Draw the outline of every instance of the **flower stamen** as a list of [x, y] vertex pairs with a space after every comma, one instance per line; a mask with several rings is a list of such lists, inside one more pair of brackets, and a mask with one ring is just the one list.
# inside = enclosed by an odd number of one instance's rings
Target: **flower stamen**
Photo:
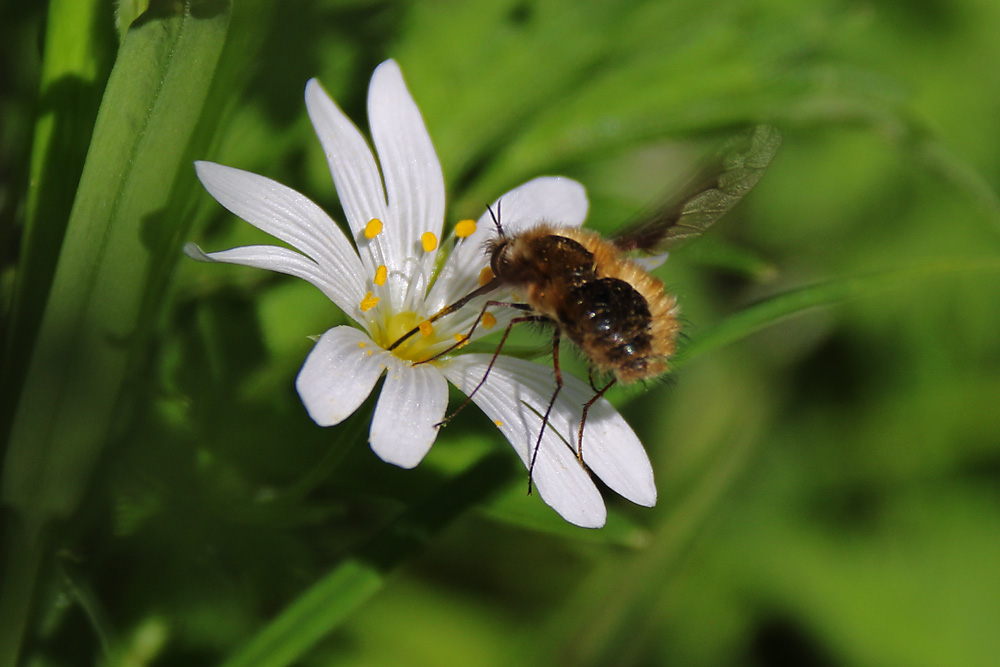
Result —
[[470, 236], [476, 231], [477, 225], [476, 221], [471, 219], [465, 219], [456, 223], [454, 230], [455, 236], [458, 238], [465, 238]]
[[387, 267], [384, 265], [380, 265], [376, 270], [373, 280], [373, 283], [378, 286], [382, 286], [386, 283], [387, 277]]
[[485, 285], [491, 281], [494, 277], [492, 269], [488, 266], [482, 269], [479, 275], [478, 280], [479, 285], [481, 286]]
[[381, 220], [377, 218], [372, 218], [366, 225], [364, 229], [364, 236], [368, 239], [372, 239], [378, 236], [381, 232], [383, 228], [383, 224]]
[[362, 312], [366, 312], [372, 309], [379, 303], [380, 299], [379, 297], [373, 295], [372, 291], [368, 291], [364, 298], [360, 301], [359, 307]]
[[438, 241], [436, 235], [430, 231], [422, 233], [421, 237], [421, 241], [424, 252], [431, 252], [437, 248]]

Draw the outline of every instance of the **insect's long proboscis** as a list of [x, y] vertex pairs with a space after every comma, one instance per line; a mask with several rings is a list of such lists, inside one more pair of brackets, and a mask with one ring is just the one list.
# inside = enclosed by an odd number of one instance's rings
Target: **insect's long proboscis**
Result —
[[[432, 323], [445, 316], [461, 308], [475, 298], [484, 295], [497, 289], [503, 282], [498, 278], [494, 277], [493, 279], [454, 302], [444, 307], [421, 323]], [[420, 331], [420, 325], [418, 325], [404, 334], [387, 348], [387, 351], [391, 351]]]

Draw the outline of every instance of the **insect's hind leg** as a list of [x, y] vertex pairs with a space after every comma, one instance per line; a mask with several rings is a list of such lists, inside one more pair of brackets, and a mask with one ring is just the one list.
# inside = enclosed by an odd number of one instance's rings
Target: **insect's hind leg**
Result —
[[598, 400], [616, 383], [617, 379], [612, 379], [602, 388], [598, 390], [593, 385], [591, 376], [591, 386], [596, 392], [594, 396], [584, 404], [582, 411], [581, 419], [578, 434], [578, 445], [576, 453], [578, 460], [583, 464], [583, 436], [585, 423], [588, 415], [589, 410], [592, 406]]
[[553, 363], [556, 385], [543, 416], [541, 426], [532, 452], [528, 469], [528, 494], [530, 495], [532, 491], [532, 478], [533, 472], [543, 435], [548, 424], [550, 415], [555, 402], [563, 386], [563, 382], [561, 370], [559, 362], [559, 349], [561, 333], [558, 327], [553, 331]]

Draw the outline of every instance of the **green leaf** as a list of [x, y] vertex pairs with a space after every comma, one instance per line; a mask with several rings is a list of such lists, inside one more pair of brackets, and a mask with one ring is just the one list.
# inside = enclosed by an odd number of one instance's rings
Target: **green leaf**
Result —
[[117, 60], [100, 112], [55, 277], [14, 426], [5, 472], [3, 501], [38, 517], [62, 517], [73, 511], [92, 464], [109, 434], [113, 409], [123, 384], [131, 337], [140, 326], [140, 305], [158, 248], [147, 246], [147, 225], [168, 202], [187, 142], [200, 115], [215, 60], [224, 40], [229, 8], [218, 2], [213, 13], [196, 17], [188, 11], [149, 17], [130, 33]]
[[[6, 396], [17, 393], [25, 373], [28, 360], [24, 352], [36, 338], [86, 156], [92, 130], [113, 58], [114, 37], [100, 33], [104, 6], [97, 0], [53, 0], [49, 6], [44, 38], [46, 47], [37, 86], [39, 99], [34, 124], [25, 206], [25, 219], [8, 330], [0, 332], [4, 345], [2, 388]], [[8, 433], [14, 405], [0, 406], [3, 433]]]
[[15, 414], [4, 467], [2, 502], [15, 512], [7, 542], [22, 557], [9, 559], [5, 580], [19, 582], [18, 589], [6, 589], [0, 604], [0, 664], [14, 664], [25, 620], [45, 526], [54, 520], [68, 517], [77, 508], [97, 460], [112, 436], [128, 372], [143, 348], [143, 337], [156, 306], [147, 302], [153, 285], [161, 284], [174, 262], [163, 259], [185, 228], [169, 215], [179, 172], [187, 167], [186, 151], [197, 123], [226, 36], [229, 14], [228, 1], [213, 0], [205, 2], [158, 2], [134, 22], [123, 43], [105, 90], [42, 319]]

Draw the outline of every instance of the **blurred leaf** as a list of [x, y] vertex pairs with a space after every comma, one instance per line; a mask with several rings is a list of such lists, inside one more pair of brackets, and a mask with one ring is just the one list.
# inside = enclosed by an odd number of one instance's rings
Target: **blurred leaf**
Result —
[[[96, 461], [112, 435], [115, 411], [129, 369], [141, 347], [152, 309], [143, 300], [151, 283], [160, 282], [173, 265], [157, 256], [168, 249], [177, 224], [166, 215], [189, 140], [198, 121], [228, 26], [227, 2], [197, 2], [192, 5], [161, 2], [135, 23], [123, 43], [105, 92], [48, 299], [17, 410], [4, 465], [3, 502], [18, 515], [7, 540], [29, 553], [37, 549], [44, 526], [53, 519], [66, 517], [76, 509]], [[20, 589], [5, 589], [0, 614], [5, 661], [16, 655], [33, 580], [33, 565], [23, 573], [8, 569], [6, 581], [18, 581]], [[27, 566], [13, 557], [8, 568]], [[168, 224], [172, 232], [155, 229]], [[28, 562], [41, 554], [25, 555]]]
[[[24, 214], [25, 218], [8, 326], [0, 334], [3, 344], [3, 372], [0, 387], [7, 396], [19, 393], [28, 362], [26, 352], [35, 342], [87, 152], [93, 126], [114, 54], [113, 36], [100, 19], [105, 18], [104, 4], [98, 0], [54, 0], [49, 4], [44, 39], [46, 46], [38, 82], [38, 99], [34, 126]], [[0, 407], [0, 428], [5, 436], [8, 432], [15, 405], [10, 400]]]
[[592, 543], [618, 547], [643, 548], [649, 541], [649, 531], [634, 519], [632, 514], [621, 511], [614, 505], [608, 506], [608, 519], [606, 525], [599, 530], [584, 530], [567, 523], [536, 497], [528, 497], [526, 492], [527, 476], [521, 483], [510, 484], [505, 492], [485, 509], [484, 513], [492, 519], [526, 530], [557, 537], [573, 542]]
[[691, 341], [683, 347], [674, 363], [675, 367], [701, 355], [747, 337], [760, 330], [785, 318], [800, 314], [817, 307], [834, 305], [849, 299], [863, 297], [881, 290], [923, 279], [927, 280], [945, 274], [1000, 272], [1000, 260], [970, 260], [962, 262], [944, 262], [856, 277], [829, 281], [778, 295], [746, 308], [704, 332], [692, 334]]
[[178, 6], [148, 17], [130, 33], [112, 73], [73, 210], [53, 286], [14, 427], [4, 477], [4, 501], [24, 512], [35, 530], [46, 518], [64, 516], [73, 511], [94, 460], [106, 441], [111, 417], [127, 368], [130, 338], [144, 326], [138, 319], [150, 268], [160, 248], [145, 246], [150, 231], [143, 226], [157, 222], [165, 209], [211, 78], [212, 67], [224, 40], [229, 8], [221, 1], [210, 10], [204, 2], [197, 16]]
[[129, 28], [135, 20], [149, 9], [150, 0], [119, 0], [115, 4], [115, 10], [114, 15], [116, 28], [119, 33], [119, 38], [123, 41]]
[[778, 275], [778, 267], [758, 253], [747, 248], [720, 240], [717, 236], [710, 236], [698, 240], [698, 242], [684, 249], [685, 259], [703, 267], [725, 271], [750, 281], [765, 283], [774, 280]]
[[468, 507], [487, 498], [506, 482], [509, 468], [507, 456], [494, 455], [484, 457], [439, 490], [433, 498], [412, 508], [388, 526], [358, 553], [350, 555], [301, 595], [245, 647], [223, 663], [223, 667], [278, 667], [296, 662], [318, 642], [345, 621], [348, 616], [383, 587], [388, 572], [402, 561], [420, 551], [442, 530]]

